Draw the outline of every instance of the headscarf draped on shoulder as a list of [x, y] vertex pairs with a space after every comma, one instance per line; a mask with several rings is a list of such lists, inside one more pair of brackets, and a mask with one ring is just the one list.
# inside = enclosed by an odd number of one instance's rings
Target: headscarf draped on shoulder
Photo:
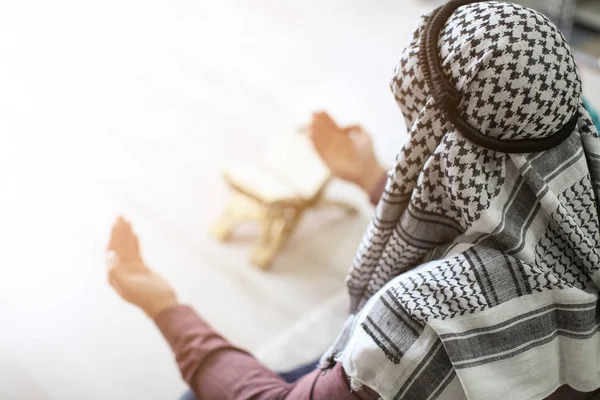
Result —
[[442, 71], [461, 97], [457, 113], [487, 137], [508, 140], [536, 139], [551, 136], [575, 117], [576, 123], [568, 138], [549, 150], [532, 153], [506, 153], [483, 147], [467, 139], [453, 125], [431, 94], [419, 58], [422, 32], [431, 17], [425, 15], [397, 66], [391, 86], [410, 134], [388, 176], [386, 189], [360, 247], [346, 282], [351, 296], [351, 315], [343, 331], [323, 361], [339, 360], [355, 388], [365, 384], [385, 399], [536, 399], [545, 397], [565, 383], [580, 391], [592, 391], [600, 387], [600, 310], [598, 303], [600, 256], [598, 205], [600, 182], [600, 139], [588, 113], [582, 105], [580, 75], [565, 38], [547, 18], [528, 8], [504, 2], [479, 2], [459, 7], [444, 24], [437, 42]]

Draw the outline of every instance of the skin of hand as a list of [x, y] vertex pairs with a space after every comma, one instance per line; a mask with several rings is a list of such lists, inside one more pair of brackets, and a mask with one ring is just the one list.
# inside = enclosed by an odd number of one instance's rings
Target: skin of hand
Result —
[[324, 111], [314, 113], [309, 129], [312, 142], [315, 149], [334, 176], [358, 185], [369, 194], [386, 172], [385, 168], [379, 163], [375, 154], [370, 136], [362, 127], [355, 125], [342, 128]]
[[158, 274], [147, 267], [141, 257], [138, 239], [133, 231], [130, 223], [120, 216], [113, 225], [107, 253], [108, 280], [110, 284], [120, 296], [124, 300], [142, 309], [152, 319], [165, 309], [178, 304], [177, 296], [169, 283]]

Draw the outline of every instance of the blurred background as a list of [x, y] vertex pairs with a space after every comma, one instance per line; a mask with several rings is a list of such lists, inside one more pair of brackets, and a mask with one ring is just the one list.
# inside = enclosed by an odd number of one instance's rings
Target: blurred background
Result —
[[551, 19], [552, 19], [570, 41], [581, 62], [584, 62], [594, 68], [598, 68], [600, 59], [600, 3], [596, 0], [520, 0], [519, 3], [536, 9], [544, 13]]
[[[346, 314], [344, 278], [371, 212], [367, 199], [356, 188], [336, 182], [330, 187], [331, 196], [346, 199], [362, 210], [353, 218], [333, 209], [308, 215], [268, 273], [262, 272], [247, 261], [254, 230], [243, 231], [232, 245], [215, 243], [206, 233], [231, 194], [219, 175], [232, 161], [253, 157], [269, 140], [306, 123], [315, 109], [327, 109], [341, 124], [360, 123], [372, 134], [382, 161], [390, 164], [405, 139], [405, 127], [388, 87], [393, 69], [420, 16], [440, 2], [432, 0], [277, 0], [180, 0], [26, 1], [0, 0], [0, 317], [0, 400], [41, 400], [172, 399], [185, 390], [169, 350], [150, 321], [142, 313], [121, 302], [105, 282], [104, 251], [110, 226], [118, 212], [130, 217], [142, 241], [142, 249], [148, 263], [173, 283], [183, 301], [192, 304], [213, 326], [275, 368], [285, 368], [314, 358], [333, 340]], [[600, 42], [596, 37], [600, 17], [577, 7], [597, 7], [596, 1], [581, 1], [571, 8], [546, 9], [568, 31], [580, 56], [585, 93], [593, 105], [600, 105], [600, 76], [597, 72]]]

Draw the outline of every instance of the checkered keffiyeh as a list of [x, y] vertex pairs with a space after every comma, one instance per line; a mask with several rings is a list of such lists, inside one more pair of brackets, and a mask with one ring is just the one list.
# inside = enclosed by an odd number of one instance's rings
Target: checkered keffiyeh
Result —
[[352, 301], [351, 318], [326, 359], [340, 361], [355, 387], [365, 384], [387, 399], [542, 399], [565, 383], [580, 391], [592, 391], [600, 387], [600, 307], [598, 301], [600, 282], [599, 206], [600, 172], [600, 138], [581, 100], [581, 83], [575, 62], [563, 36], [544, 16], [530, 9], [503, 2], [479, 2], [457, 8], [445, 25], [437, 43], [444, 73], [462, 96], [459, 111], [468, 123], [490, 137], [512, 140], [548, 137], [557, 131], [575, 115], [580, 115], [576, 127], [568, 139], [552, 149], [540, 153], [506, 154], [480, 147], [458, 133], [439, 110], [424, 79], [418, 56], [421, 30], [429, 17], [425, 16], [396, 69], [391, 87], [409, 128], [409, 138], [389, 174], [386, 189], [360, 247], [347, 281]]

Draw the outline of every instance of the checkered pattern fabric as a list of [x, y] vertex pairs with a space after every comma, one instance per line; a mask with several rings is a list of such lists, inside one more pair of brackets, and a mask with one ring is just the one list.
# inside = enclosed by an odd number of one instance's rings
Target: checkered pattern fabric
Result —
[[480, 2], [458, 8], [446, 23], [439, 37], [438, 48], [444, 73], [462, 96], [459, 111], [467, 122], [489, 137], [511, 140], [549, 137], [579, 113], [577, 127], [565, 141], [550, 150], [533, 154], [507, 154], [485, 149], [464, 138], [444, 116], [429, 93], [418, 58], [421, 34], [430, 17], [425, 15], [394, 72], [391, 88], [409, 129], [409, 138], [389, 173], [386, 190], [360, 246], [347, 280], [352, 302], [351, 322], [323, 360], [339, 359], [356, 387], [365, 383], [385, 399], [544, 398], [565, 382], [582, 391], [592, 391], [600, 385], [600, 307], [597, 300], [600, 283], [600, 250], [598, 216], [600, 177], [600, 138], [581, 100], [581, 83], [575, 62], [564, 37], [544, 16], [532, 10], [506, 2]]

